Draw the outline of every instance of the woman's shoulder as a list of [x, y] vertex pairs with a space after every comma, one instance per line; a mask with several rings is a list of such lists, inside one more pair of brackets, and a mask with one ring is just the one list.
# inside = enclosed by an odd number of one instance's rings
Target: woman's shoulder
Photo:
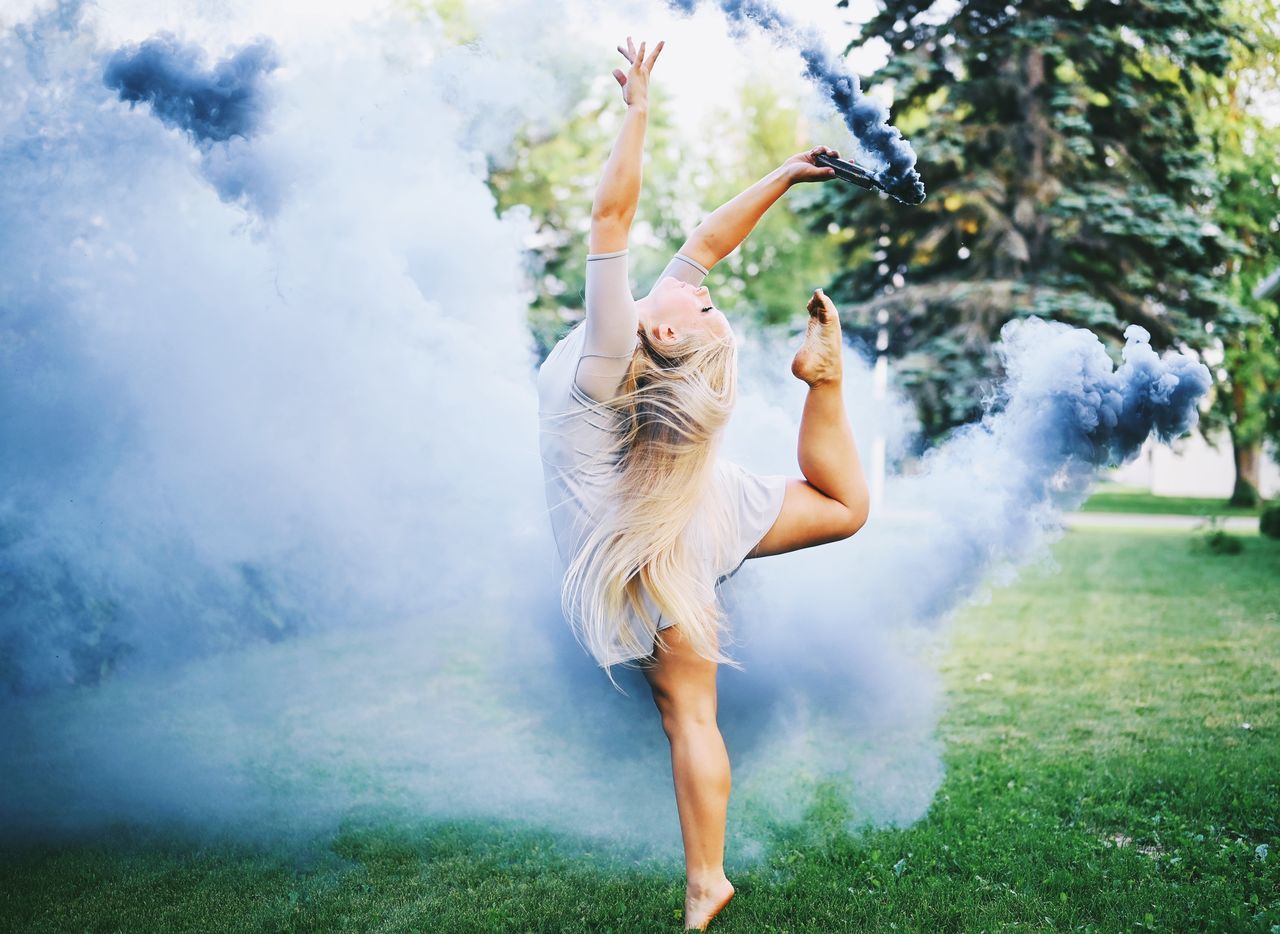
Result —
[[557, 343], [540, 367], [537, 376], [537, 388], [540, 412], [546, 417], [561, 419], [584, 419], [590, 422], [592, 427], [604, 431], [616, 430], [619, 414], [613, 407], [591, 397], [579, 384], [577, 374], [580, 363], [584, 360], [583, 347], [584, 322], [580, 322]]
[[[540, 391], [547, 385], [563, 382], [564, 372], [568, 371], [568, 380], [572, 382], [572, 369], [581, 354], [584, 332], [584, 320], [576, 324], [556, 343], [538, 368], [538, 383]], [[567, 386], [561, 387], [567, 392]]]
[[574, 346], [581, 347], [583, 338], [585, 334], [585, 317], [573, 325], [555, 344], [543, 364], [544, 366], [558, 355], [563, 355], [567, 350], [571, 350]]
[[718, 481], [730, 492], [740, 511], [752, 515], [774, 511], [775, 502], [779, 504], [787, 484], [786, 475], [759, 474], [731, 460], [719, 457], [716, 464]]

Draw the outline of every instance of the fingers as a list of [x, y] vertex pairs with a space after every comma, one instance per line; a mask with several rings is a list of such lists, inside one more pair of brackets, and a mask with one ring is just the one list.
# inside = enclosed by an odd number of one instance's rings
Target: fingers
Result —
[[612, 73], [616, 80], [618, 81], [619, 85], [625, 87], [627, 80], [626, 76], [620, 69], [615, 69]]
[[631, 36], [627, 36], [627, 48], [620, 45], [615, 48], [634, 66], [642, 67], [647, 71], [652, 68], [665, 45], [665, 40], [660, 40], [654, 48], [652, 54], [646, 60], [646, 42], [642, 41], [637, 51]]
[[655, 47], [653, 53], [646, 63], [646, 68], [651, 69], [656, 62], [661, 52], [665, 45], [665, 40], [660, 40]]

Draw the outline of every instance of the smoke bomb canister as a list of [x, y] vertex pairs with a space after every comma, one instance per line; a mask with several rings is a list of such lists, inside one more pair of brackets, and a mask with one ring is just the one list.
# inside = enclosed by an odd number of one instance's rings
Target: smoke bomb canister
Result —
[[824, 154], [818, 154], [813, 158], [816, 165], [833, 168], [838, 178], [868, 190], [885, 192], [903, 203], [916, 204], [920, 201], [906, 199], [885, 185], [878, 175], [852, 162], [828, 156]]

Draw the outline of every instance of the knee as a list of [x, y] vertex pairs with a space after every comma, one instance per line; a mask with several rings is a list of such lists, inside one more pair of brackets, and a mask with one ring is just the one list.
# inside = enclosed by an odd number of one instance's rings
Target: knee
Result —
[[655, 694], [655, 700], [660, 714], [663, 729], [667, 736], [671, 738], [716, 727], [716, 708], [713, 700], [700, 697], [686, 697], [667, 695], [660, 698]]

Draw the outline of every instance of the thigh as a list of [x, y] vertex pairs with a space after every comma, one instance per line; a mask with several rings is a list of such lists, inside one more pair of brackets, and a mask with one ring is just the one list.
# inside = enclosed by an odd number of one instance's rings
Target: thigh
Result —
[[827, 496], [807, 481], [789, 477], [782, 506], [778, 518], [747, 557], [754, 558], [776, 555], [846, 539], [854, 535], [861, 525], [853, 511], [839, 501]]
[[680, 626], [676, 625], [661, 630], [664, 644], [657, 647], [649, 663], [643, 670], [657, 701], [708, 700], [715, 703], [717, 663], [699, 655], [685, 638]]

